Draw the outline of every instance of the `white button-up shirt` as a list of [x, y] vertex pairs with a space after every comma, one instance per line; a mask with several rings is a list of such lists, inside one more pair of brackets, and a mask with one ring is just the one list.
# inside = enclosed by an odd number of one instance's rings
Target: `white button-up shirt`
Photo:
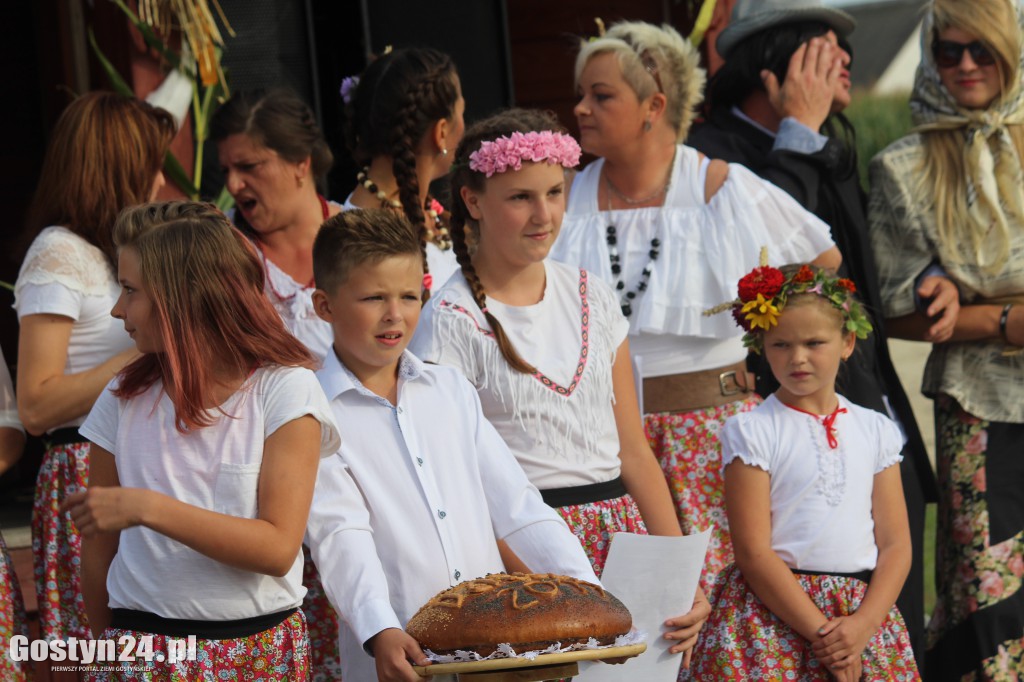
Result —
[[456, 369], [425, 365], [407, 351], [400, 360], [397, 405], [369, 391], [330, 352], [318, 374], [344, 440], [338, 455], [322, 459], [306, 535], [327, 595], [347, 625], [340, 634], [343, 677], [349, 680], [376, 680], [374, 661], [362, 649], [365, 642], [384, 628], [402, 628], [412, 615], [437, 592], [461, 582], [504, 570], [496, 542], [503, 538], [532, 570], [569, 575], [594, 582], [598, 581], [580, 544], [555, 511], [545, 504], [491, 424], [484, 418], [475, 389]]

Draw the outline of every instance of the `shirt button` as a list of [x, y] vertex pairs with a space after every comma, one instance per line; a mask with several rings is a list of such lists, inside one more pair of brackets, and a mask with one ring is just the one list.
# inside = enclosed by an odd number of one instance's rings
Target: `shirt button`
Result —
[[457, 569], [454, 573], [454, 576], [456, 580], [460, 579], [461, 575], [460, 571], [458, 570]]
[[423, 459], [420, 457], [418, 457], [416, 458], [419, 465], [422, 466], [423, 464]]
[[439, 510], [438, 513], [440, 519], [444, 519], [446, 516], [446, 512], [442, 510]]

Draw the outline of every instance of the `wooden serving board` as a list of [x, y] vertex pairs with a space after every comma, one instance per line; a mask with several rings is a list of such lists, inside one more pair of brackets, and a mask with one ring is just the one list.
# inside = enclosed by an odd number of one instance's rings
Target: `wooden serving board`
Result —
[[524, 682], [554, 679], [578, 674], [577, 662], [587, 660], [598, 660], [635, 657], [646, 651], [646, 643], [641, 643], [627, 646], [591, 649], [560, 653], [542, 654], [533, 659], [519, 658], [502, 658], [488, 660], [438, 664], [427, 666], [413, 666], [414, 671], [422, 677], [446, 674], [456, 674], [461, 679], [474, 682]]

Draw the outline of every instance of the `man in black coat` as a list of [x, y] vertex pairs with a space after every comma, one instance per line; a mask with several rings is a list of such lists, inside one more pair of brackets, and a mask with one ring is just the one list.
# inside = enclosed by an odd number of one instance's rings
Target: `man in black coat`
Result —
[[[874, 257], [868, 238], [864, 194], [858, 179], [852, 127], [840, 112], [849, 104], [851, 50], [845, 39], [856, 25], [852, 17], [817, 0], [738, 0], [729, 25], [719, 36], [716, 47], [726, 62], [709, 84], [710, 118], [695, 126], [686, 142], [712, 158], [739, 163], [783, 189], [830, 226], [833, 238], [843, 255], [842, 274], [853, 280], [868, 311], [882, 311]], [[925, 505], [938, 499], [936, 480], [908, 399], [890, 359], [883, 318], [873, 315], [874, 332], [857, 350], [840, 375], [839, 388], [851, 401], [894, 417], [906, 436], [901, 470], [913, 544], [911, 570], [897, 604], [907, 624], [919, 666], [923, 667], [924, 640], [923, 545]], [[923, 307], [935, 320], [929, 341], [941, 342], [950, 336], [959, 306], [956, 287], [939, 273], [922, 272], [918, 289]], [[756, 369], [759, 393], [766, 395], [778, 387], [762, 358]]]

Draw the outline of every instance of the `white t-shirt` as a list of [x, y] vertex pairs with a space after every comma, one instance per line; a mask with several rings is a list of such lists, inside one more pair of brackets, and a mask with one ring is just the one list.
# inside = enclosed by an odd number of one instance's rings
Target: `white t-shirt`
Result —
[[770, 476], [771, 540], [773, 550], [790, 568], [815, 571], [852, 573], [875, 568], [877, 558], [872, 511], [872, 496], [874, 475], [902, 461], [903, 439], [895, 423], [878, 412], [858, 406], [839, 396], [839, 405], [847, 411], [837, 415], [834, 424], [837, 448], [830, 447], [822, 418], [786, 406], [773, 394], [754, 410], [728, 418], [721, 435], [723, 468], [737, 458], [746, 464], [766, 470]]
[[[73, 320], [64, 374], [75, 374], [94, 368], [118, 353], [134, 346], [121, 321], [112, 317], [110, 313], [119, 295], [119, 286], [114, 269], [99, 248], [62, 226], [52, 226], [44, 229], [34, 240], [21, 267], [16, 283], [14, 304], [19, 320], [34, 314], [51, 314], [64, 316]], [[84, 414], [54, 428], [80, 425], [85, 418]]]
[[[334, 453], [341, 443], [327, 401], [312, 371], [302, 368], [276, 366], [257, 369], [241, 388], [221, 406], [232, 419], [219, 414], [216, 424], [183, 434], [175, 429], [175, 409], [159, 382], [131, 400], [118, 399], [110, 392], [119, 379], [115, 378], [102, 393], [80, 430], [84, 437], [113, 453], [121, 486], [151, 489], [204, 509], [243, 518], [257, 518], [257, 491], [265, 440], [284, 424], [309, 414], [321, 422], [321, 457]], [[301, 552], [297, 551], [291, 569], [281, 578], [228, 566], [148, 528], [137, 526], [121, 531], [118, 549], [108, 571], [109, 606], [149, 612], [168, 618], [221, 621], [256, 617], [299, 606], [304, 595]]]
[[[771, 265], [808, 262], [834, 245], [828, 226], [802, 207], [791, 196], [737, 164], [730, 164], [728, 178], [708, 204], [704, 200], [707, 159], [702, 162], [696, 149], [678, 145], [670, 186], [662, 207], [609, 211], [597, 203], [603, 158], [591, 164], [575, 177], [561, 231], [551, 252], [551, 258], [583, 268], [614, 286], [618, 278], [611, 271], [607, 226], [615, 225], [624, 289], [618, 293], [635, 292], [630, 319], [630, 350], [643, 377], [655, 377], [722, 367], [743, 360], [747, 355], [741, 341], [742, 331], [727, 313], [704, 317], [703, 311], [735, 298], [737, 281], [759, 263], [760, 248], [766, 245]], [[642, 270], [650, 264], [653, 239], [660, 241], [646, 291], [637, 292]]]
[[[426, 244], [427, 262], [432, 281], [431, 290], [432, 295], [443, 286], [452, 275], [460, 269], [453, 249], [442, 250], [431, 241]], [[360, 208], [351, 203], [351, 194], [343, 206], [343, 210], [351, 210]]]
[[547, 260], [545, 293], [541, 302], [528, 306], [509, 306], [489, 298], [487, 304], [521, 357], [538, 369], [539, 375], [526, 375], [512, 370], [501, 354], [483, 314], [474, 302], [465, 279], [460, 270], [428, 303], [410, 347], [422, 360], [458, 367], [478, 389], [484, 411], [525, 470], [530, 481], [541, 490], [606, 482], [620, 475], [619, 444], [613, 408], [612, 366], [615, 353], [627, 334], [627, 323], [609, 286], [575, 268]]

